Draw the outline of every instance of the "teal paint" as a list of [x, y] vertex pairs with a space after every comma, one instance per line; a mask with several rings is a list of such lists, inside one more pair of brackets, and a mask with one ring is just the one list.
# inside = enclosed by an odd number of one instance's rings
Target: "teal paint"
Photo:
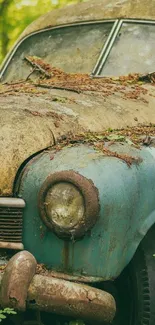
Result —
[[[80, 145], [64, 149], [54, 154], [54, 160], [50, 158], [53, 154], [52, 150], [44, 152], [28, 163], [22, 176], [20, 183], [19, 195], [26, 201], [26, 208], [24, 212], [23, 239], [25, 249], [29, 250], [36, 258], [39, 263], [43, 263], [55, 270], [69, 272], [75, 275], [79, 275], [83, 274], [89, 276], [101, 277], [105, 280], [116, 278], [132, 258], [140, 242], [148, 230], [155, 221], [155, 148], [149, 149], [144, 147], [140, 150], [126, 144], [117, 144], [110, 146], [110, 150], [142, 158], [142, 162], [138, 164], [132, 164], [130, 168], [124, 161], [114, 157], [108, 157], [96, 151], [91, 147], [84, 145]], [[82, 239], [76, 242], [70, 242], [67, 246], [67, 252], [66, 250], [65, 243], [49, 230], [45, 227], [40, 218], [38, 206], [38, 194], [41, 187], [47, 176], [51, 174], [63, 170], [73, 170], [93, 181], [94, 185], [98, 188], [100, 204], [100, 216], [96, 224], [91, 231]]]

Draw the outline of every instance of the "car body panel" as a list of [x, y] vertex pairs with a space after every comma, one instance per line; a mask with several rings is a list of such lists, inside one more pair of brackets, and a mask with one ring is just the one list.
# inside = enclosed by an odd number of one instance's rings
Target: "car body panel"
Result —
[[16, 93], [12, 96], [8, 95], [0, 94], [0, 108], [1, 112], [0, 127], [0, 144], [1, 148], [0, 163], [2, 173], [0, 179], [0, 196], [6, 196], [13, 195], [13, 185], [16, 174], [22, 163], [31, 156], [44, 149], [53, 145], [56, 140], [62, 135], [67, 134], [72, 131], [74, 135], [84, 131], [101, 132], [109, 128], [114, 129], [123, 128], [129, 126], [137, 126], [139, 123], [144, 124], [155, 123], [155, 115], [154, 108], [155, 102], [154, 87], [150, 85], [144, 87], [148, 91], [144, 96], [143, 92], [144, 86], [138, 89], [141, 89], [137, 99], [135, 98], [128, 98], [124, 95], [132, 95], [133, 88], [130, 85], [125, 87], [123, 95], [118, 84], [118, 90], [115, 86], [115, 93], [108, 95], [108, 91], [103, 97], [97, 92], [85, 92], [80, 94], [63, 90], [52, 90], [46, 89], [43, 94], [41, 89], [38, 88], [38, 93]]
[[[108, 157], [101, 152], [94, 150], [93, 146], [75, 144], [73, 147], [65, 147], [58, 152], [50, 150], [39, 155], [26, 166], [21, 178], [19, 188], [19, 192], [26, 202], [26, 207], [23, 218], [24, 225], [23, 230], [23, 239], [24, 247], [36, 257], [37, 261], [56, 271], [70, 273], [74, 276], [79, 276], [83, 275], [87, 276], [100, 277], [104, 280], [112, 280], [118, 276], [131, 259], [142, 238], [155, 221], [155, 203], [154, 199], [155, 185], [155, 148], [148, 149], [148, 148], [137, 149], [130, 145], [126, 144], [118, 144], [116, 143], [110, 146], [111, 151], [138, 158], [137, 163], [132, 163], [130, 168], [125, 161], [112, 157]], [[39, 196], [38, 194], [43, 183], [49, 175], [64, 170], [73, 170], [91, 180], [99, 191], [100, 214], [95, 226], [81, 239], [77, 241], [71, 240], [67, 242], [59, 238], [49, 229], [44, 225], [40, 216], [38, 204]]]
[[52, 11], [42, 16], [27, 27], [23, 33], [21, 34], [20, 39], [30, 34], [42, 29], [50, 27], [80, 22], [84, 22], [96, 20], [117, 19], [125, 18], [136, 19], [140, 18], [141, 19], [155, 19], [154, 4], [154, 0], [147, 1], [141, 0], [143, 1], [135, 0], [104, 0], [92, 1], [87, 1], [79, 4], [67, 6], [64, 8]]

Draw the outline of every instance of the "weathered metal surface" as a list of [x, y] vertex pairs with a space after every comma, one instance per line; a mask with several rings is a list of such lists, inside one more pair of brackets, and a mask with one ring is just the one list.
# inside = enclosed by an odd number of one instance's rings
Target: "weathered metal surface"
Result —
[[[54, 144], [54, 136], [56, 137], [67, 132], [72, 128], [75, 132], [80, 129], [77, 121], [76, 120], [76, 116], [72, 110], [56, 102], [52, 101], [52, 95], [47, 100], [48, 92], [46, 96], [32, 97], [22, 94], [22, 96], [0, 97], [0, 144], [1, 148], [0, 163], [1, 168], [0, 187], [0, 196], [8, 196], [12, 194], [12, 189], [15, 176], [21, 164], [29, 157], [35, 153], [46, 148]], [[60, 124], [58, 128], [56, 122]], [[65, 93], [63, 95], [65, 98]], [[62, 113], [63, 115], [61, 120]]]
[[37, 309], [64, 315], [77, 317], [86, 320], [95, 322], [95, 324], [104, 322], [108, 323], [112, 321], [115, 315], [116, 307], [114, 298], [108, 293], [95, 288], [92, 288], [88, 286], [83, 284], [79, 284], [63, 280], [50, 278], [45, 276], [35, 275], [31, 283], [28, 291], [27, 304], [29, 308]]
[[[82, 237], [89, 230], [94, 226], [96, 222], [99, 215], [99, 205], [98, 192], [94, 185], [91, 181], [77, 173], [71, 170], [72, 171], [64, 171], [56, 173], [53, 173], [49, 176], [47, 178], [43, 184], [39, 194], [38, 201], [42, 219], [47, 227], [52, 230], [61, 238], [76, 239]], [[68, 217], [64, 216], [62, 217], [65, 221], [62, 226], [51, 218], [49, 217], [49, 213], [46, 208], [47, 206], [45, 200], [48, 192], [55, 184], [59, 184], [61, 182], [71, 184], [73, 184], [80, 193], [83, 199], [82, 203], [84, 210], [80, 216], [81, 217], [77, 220], [73, 218], [74, 214], [77, 197], [78, 193], [76, 193], [75, 204], [73, 201], [73, 197], [70, 196], [67, 202], [67, 212], [69, 208], [69, 200], [72, 200], [72, 205], [70, 211], [67, 215]], [[60, 213], [56, 212], [57, 216], [59, 215], [60, 220], [60, 214], [64, 215], [60, 210], [60, 203], [58, 207], [59, 212]], [[51, 200], [51, 194], [50, 197]]]
[[[38, 88], [39, 97], [34, 94], [18, 94], [18, 96], [0, 96], [0, 145], [1, 149], [0, 162], [1, 169], [0, 186], [0, 196], [12, 195], [12, 190], [14, 179], [18, 169], [25, 159], [37, 152], [52, 145], [57, 138], [71, 131], [75, 134], [82, 131], [102, 132], [104, 130], [109, 128], [113, 129], [124, 128], [128, 126], [135, 126], [141, 123], [155, 123], [155, 112], [154, 108], [155, 104], [154, 87], [150, 85], [142, 86], [146, 90], [146, 94], [141, 96], [142, 100], [138, 99], [127, 98], [118, 92], [109, 96], [106, 95], [102, 97], [97, 93], [92, 93], [78, 94], [67, 91], [45, 90], [45, 94], [39, 93], [40, 89]], [[124, 93], [128, 94], [132, 93], [132, 88], [128, 85]]]
[[4, 242], [0, 241], [0, 248], [3, 248], [17, 250], [23, 250], [24, 248], [23, 244], [22, 243], [12, 242]]
[[1, 284], [1, 305], [5, 307], [11, 306], [12, 307], [17, 309], [21, 311], [23, 311], [26, 309], [26, 305], [27, 293], [30, 283], [35, 273], [36, 269], [37, 263], [33, 255], [26, 251], [25, 251], [18, 253], [11, 258], [8, 263], [5, 269]]
[[[155, 148], [149, 150], [145, 147], [140, 150], [130, 145], [124, 143], [111, 145], [109, 150], [137, 158], [141, 161], [138, 165], [133, 163], [129, 168], [126, 162], [114, 157], [108, 157], [101, 153], [86, 145], [81, 145], [70, 148], [65, 148], [56, 153], [50, 151], [39, 157], [32, 163], [27, 166], [27, 171], [22, 177], [19, 193], [27, 202], [27, 208], [24, 214], [24, 226], [23, 241], [25, 248], [34, 254], [38, 262], [47, 265], [57, 271], [65, 272], [74, 276], [81, 275], [88, 276], [101, 277], [105, 280], [116, 278], [132, 258], [139, 243], [148, 230], [155, 221], [155, 202], [154, 198], [155, 188]], [[98, 189], [101, 209], [99, 218], [96, 224], [89, 233], [81, 240], [74, 242], [68, 242], [67, 247], [55, 234], [48, 230], [39, 217], [39, 210], [37, 207], [38, 193], [45, 179], [52, 173], [61, 171], [64, 170], [73, 170], [90, 179], [91, 178], [94, 184]]]
[[82, 283], [86, 283], [90, 284], [95, 283], [102, 282], [105, 280], [101, 277], [94, 277], [88, 276], [88, 277], [83, 275], [79, 276], [75, 276], [70, 274], [59, 272], [53, 271], [52, 269], [50, 270], [45, 269], [47, 268], [43, 268], [42, 271], [37, 272], [42, 275], [43, 274], [47, 275], [48, 272], [48, 276], [59, 279], [66, 280], [73, 282], [79, 283], [78, 282]]
[[16, 198], [0, 197], [0, 209], [1, 207], [14, 208], [23, 208], [25, 207], [25, 203], [23, 199], [17, 198]]
[[[74, 283], [64, 280], [56, 279], [46, 276], [39, 275], [35, 275], [27, 288], [26, 295], [25, 292], [25, 283], [28, 280], [22, 276], [22, 272], [20, 272], [20, 276], [16, 282], [16, 286], [20, 281], [22, 277], [22, 291], [20, 285], [20, 297], [24, 302], [26, 299], [26, 307], [33, 309], [37, 309], [50, 312], [68, 316], [72, 316], [92, 321], [96, 324], [105, 322], [108, 323], [112, 321], [115, 315], [116, 310], [116, 306], [115, 301], [111, 294], [101, 290], [87, 286], [88, 285]], [[0, 274], [0, 282], [1, 292], [3, 293], [4, 280], [5, 276], [6, 277], [7, 267], [4, 274]], [[6, 305], [5, 300], [4, 294], [0, 294], [0, 302], [2, 306]], [[11, 301], [7, 300], [7, 307], [12, 305]], [[13, 306], [20, 310], [21, 310], [20, 305], [13, 305]], [[9, 282], [13, 281], [12, 277]], [[16, 259], [16, 254], [13, 258]], [[14, 285], [12, 282], [12, 286]]]

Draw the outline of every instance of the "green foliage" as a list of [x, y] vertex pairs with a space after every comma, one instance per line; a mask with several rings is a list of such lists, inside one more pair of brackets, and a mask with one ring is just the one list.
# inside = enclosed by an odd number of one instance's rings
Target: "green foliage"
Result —
[[0, 0], [0, 63], [8, 51], [13, 45], [18, 37], [21, 33], [32, 21], [36, 19], [43, 14], [53, 9], [63, 7], [63, 6], [77, 2], [81, 2], [85, 0]]
[[6, 316], [8, 315], [13, 315], [17, 314], [14, 310], [13, 308], [4, 308], [6, 309], [1, 309], [0, 312], [0, 322], [1, 322], [8, 317]]

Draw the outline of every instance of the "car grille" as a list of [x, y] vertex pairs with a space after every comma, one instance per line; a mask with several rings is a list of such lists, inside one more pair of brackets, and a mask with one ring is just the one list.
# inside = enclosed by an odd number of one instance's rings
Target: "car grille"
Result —
[[[6, 199], [5, 204], [1, 204], [1, 198], [0, 200], [0, 248], [2, 248], [23, 249], [22, 238], [22, 224], [23, 206], [19, 207], [17, 206], [21, 204], [21, 200], [19, 199], [20, 204], [18, 202], [18, 199], [14, 199], [16, 200], [16, 204], [14, 204], [13, 198], [10, 205], [9, 199]], [[7, 205], [7, 201], [9, 206], [4, 206], [2, 205]]]
[[12, 208], [0, 208], [0, 241], [15, 242], [22, 242], [22, 209]]

